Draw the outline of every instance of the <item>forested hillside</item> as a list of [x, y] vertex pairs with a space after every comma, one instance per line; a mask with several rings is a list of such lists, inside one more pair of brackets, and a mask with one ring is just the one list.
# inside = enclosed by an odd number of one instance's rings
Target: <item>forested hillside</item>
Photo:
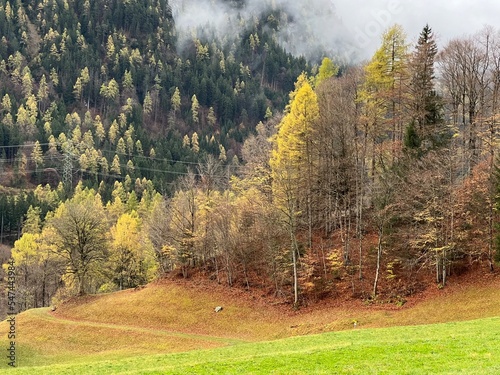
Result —
[[[283, 108], [296, 77], [307, 68], [304, 59], [297, 59], [288, 54], [274, 41], [266, 23], [255, 22], [229, 43], [197, 38], [196, 33], [181, 36], [177, 33], [170, 8], [166, 1], [137, 2], [105, 1], [70, 2], [44, 1], [29, 3], [2, 1], [0, 11], [0, 32], [3, 37], [0, 49], [1, 103], [0, 145], [2, 149], [1, 180], [3, 185], [18, 187], [49, 183], [54, 187], [63, 180], [73, 179], [73, 185], [81, 178], [87, 186], [96, 188], [104, 181], [105, 197], [109, 199], [114, 180], [122, 181], [128, 175], [133, 180], [147, 178], [162, 193], [172, 193], [171, 183], [192, 165], [210, 154], [221, 160], [224, 165], [239, 164], [241, 143], [260, 120]], [[19, 229], [19, 222], [30, 203], [39, 203], [33, 196], [20, 197], [20, 202], [2, 201], [2, 211], [8, 212], [6, 207], [21, 206], [10, 209], [23, 214], [4, 215], [4, 236]], [[182, 36], [182, 48], [177, 48], [177, 41]]]
[[[427, 25], [414, 45], [410, 45], [403, 29], [396, 24], [381, 36], [381, 46], [367, 64], [339, 66], [335, 55], [316, 61], [313, 54], [300, 58], [286, 42], [295, 41], [287, 32], [297, 25], [280, 2], [253, 13], [253, 17], [226, 18], [239, 24], [234, 35], [222, 36], [216, 26], [187, 29], [176, 25], [183, 8], [170, 6], [167, 1], [58, 1], [12, 2], [0, 0], [0, 181], [1, 243], [13, 243], [12, 257], [16, 265], [20, 309], [42, 306], [74, 294], [103, 292], [139, 286], [167, 274], [188, 278], [195, 274], [232, 286], [262, 289], [295, 304], [338, 294], [340, 285], [349, 285], [352, 296], [374, 299], [381, 295], [399, 303], [433, 280], [442, 288], [450, 277], [480, 266], [487, 272], [495, 269], [499, 175], [496, 168], [500, 85], [500, 35], [492, 28], [450, 42], [438, 51], [433, 32]], [[244, 11], [244, 1], [228, 1], [227, 9]], [[312, 26], [305, 28], [303, 42], [316, 35]], [[315, 53], [330, 50], [320, 44]]]

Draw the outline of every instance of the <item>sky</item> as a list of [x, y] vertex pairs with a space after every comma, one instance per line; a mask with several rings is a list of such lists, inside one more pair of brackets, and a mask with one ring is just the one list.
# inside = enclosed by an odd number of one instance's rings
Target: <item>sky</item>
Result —
[[[382, 33], [396, 23], [401, 24], [406, 31], [409, 43], [414, 44], [423, 27], [428, 23], [437, 37], [438, 47], [444, 47], [449, 40], [478, 32], [487, 24], [500, 29], [500, 0], [417, 0], [413, 1], [399, 0], [246, 0], [243, 8], [237, 9], [231, 6], [229, 0], [170, 0], [177, 28], [185, 38], [189, 38], [195, 28], [206, 30], [208, 25], [217, 30], [219, 37], [227, 38], [252, 24], [255, 15], [275, 7], [284, 8], [292, 21], [287, 30], [281, 30], [278, 36], [279, 41], [290, 53], [316, 58], [318, 51], [327, 50], [344, 62], [356, 62], [369, 59], [380, 45]], [[308, 34], [305, 38], [303, 30], [308, 30]]]
[[494, 26], [499, 30], [500, 22], [500, 1], [496, 0], [420, 0], [416, 1], [394, 0], [331, 0], [335, 5], [337, 13], [344, 25], [354, 37], [354, 43], [356, 47], [361, 47], [364, 58], [369, 58], [375, 51], [380, 44], [380, 36], [383, 30], [395, 23], [401, 24], [407, 33], [409, 42], [415, 43], [420, 32], [427, 22], [437, 37], [438, 46], [445, 46], [449, 40], [472, 34], [480, 30], [486, 25]]

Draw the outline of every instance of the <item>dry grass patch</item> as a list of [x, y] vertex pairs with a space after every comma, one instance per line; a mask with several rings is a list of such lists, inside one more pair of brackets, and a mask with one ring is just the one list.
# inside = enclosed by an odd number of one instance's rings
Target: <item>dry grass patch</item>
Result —
[[444, 289], [432, 287], [422, 294], [409, 298], [406, 304], [400, 307], [393, 304], [375, 303], [368, 304], [358, 300], [344, 302], [332, 301], [322, 306], [307, 307], [288, 319], [289, 324], [285, 328], [284, 336], [299, 335], [354, 329], [354, 322], [356, 322], [356, 328], [376, 328], [453, 322], [500, 316], [500, 275], [494, 274], [479, 275], [473, 282], [467, 281], [453, 281]]
[[[55, 311], [55, 316], [71, 319], [108, 323], [117, 323], [148, 328], [155, 328], [194, 334], [200, 334], [226, 338], [232, 338], [246, 340], [261, 340], [278, 336], [275, 328], [279, 327], [280, 314], [272, 308], [256, 306], [244, 299], [231, 296], [231, 291], [225, 288], [214, 288], [214, 290], [206, 290], [184, 283], [169, 282], [160, 284], [152, 284], [141, 290], [129, 290], [107, 295], [88, 297], [83, 305], [81, 300], [77, 299], [62, 305]], [[223, 311], [219, 313], [214, 313], [214, 308], [219, 305], [223, 306]]]
[[[131, 327], [103, 323], [81, 322], [54, 318], [49, 313], [48, 308], [31, 310], [20, 314], [16, 317], [16, 341], [18, 362], [18, 366], [30, 366], [69, 362], [77, 362], [90, 356], [95, 359], [118, 358], [125, 356], [145, 354], [183, 352], [198, 349], [207, 349], [227, 345], [227, 341], [213, 339], [209, 337], [190, 336], [161, 330]], [[7, 338], [3, 336], [0, 342], [1, 347], [7, 348]], [[6, 322], [1, 322], [0, 330], [5, 332], [7, 328]], [[0, 368], [5, 367], [6, 363], [0, 363]]]

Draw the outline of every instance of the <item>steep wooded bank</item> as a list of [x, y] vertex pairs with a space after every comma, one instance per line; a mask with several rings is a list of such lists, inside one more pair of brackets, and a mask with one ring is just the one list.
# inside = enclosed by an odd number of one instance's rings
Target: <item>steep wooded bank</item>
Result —
[[295, 304], [332, 295], [349, 282], [352, 295], [363, 298], [385, 297], [400, 301], [432, 280], [444, 287], [449, 276], [477, 266], [493, 272], [498, 242], [497, 214], [499, 177], [496, 167], [500, 77], [500, 35], [491, 28], [450, 42], [439, 52], [431, 28], [425, 26], [415, 47], [408, 45], [404, 31], [398, 24], [384, 32], [380, 47], [366, 65], [339, 68], [328, 57], [311, 69], [303, 58], [290, 56], [277, 42], [277, 31], [286, 25], [281, 9], [254, 18], [232, 42], [207, 39], [207, 34], [193, 34], [179, 47], [175, 21], [167, 2], [43, 1], [27, 4], [0, 0], [0, 94], [0, 183], [6, 186], [0, 193], [1, 240], [18, 238], [11, 253], [16, 265], [20, 309], [43, 306], [68, 295], [109, 291], [138, 286], [169, 273], [187, 278], [196, 273], [233, 287], [262, 288]]

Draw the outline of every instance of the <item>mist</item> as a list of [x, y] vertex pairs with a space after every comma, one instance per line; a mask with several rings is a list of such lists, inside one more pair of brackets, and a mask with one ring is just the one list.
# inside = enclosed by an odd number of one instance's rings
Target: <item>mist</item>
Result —
[[[279, 25], [287, 25], [281, 28], [275, 35], [278, 42], [289, 52], [296, 56], [303, 56], [310, 60], [317, 60], [326, 55], [332, 57], [342, 55], [351, 43], [349, 33], [337, 15], [333, 0], [311, 0], [307, 2], [293, 2], [282, 0], [249, 0], [245, 1], [203, 0], [170, 0], [176, 27], [179, 35], [180, 45], [194, 36], [216, 37], [223, 42], [230, 42], [244, 31], [252, 27], [262, 14], [266, 14], [272, 10], [281, 10], [283, 15]], [[356, 51], [351, 51], [353, 58]]]
[[251, 27], [259, 16], [271, 10], [281, 9], [286, 16], [279, 23], [283, 26], [275, 35], [279, 43], [289, 52], [297, 56], [303, 56], [315, 62], [323, 56], [327, 56], [341, 62], [354, 63], [370, 58], [380, 45], [383, 32], [396, 23], [401, 24], [406, 31], [409, 43], [415, 43], [423, 27], [427, 24], [431, 26], [437, 37], [438, 45], [442, 47], [451, 39], [476, 32], [486, 24], [495, 25], [497, 15], [500, 11], [500, 3], [495, 0], [483, 0], [474, 3], [469, 0], [455, 0], [441, 3], [434, 0], [422, 0], [418, 2], [408, 2], [401, 0], [321, 0], [297, 1], [271, 0], [170, 0], [179, 36], [180, 43], [202, 33], [208, 38], [216, 37], [224, 42], [229, 43], [245, 30]]

